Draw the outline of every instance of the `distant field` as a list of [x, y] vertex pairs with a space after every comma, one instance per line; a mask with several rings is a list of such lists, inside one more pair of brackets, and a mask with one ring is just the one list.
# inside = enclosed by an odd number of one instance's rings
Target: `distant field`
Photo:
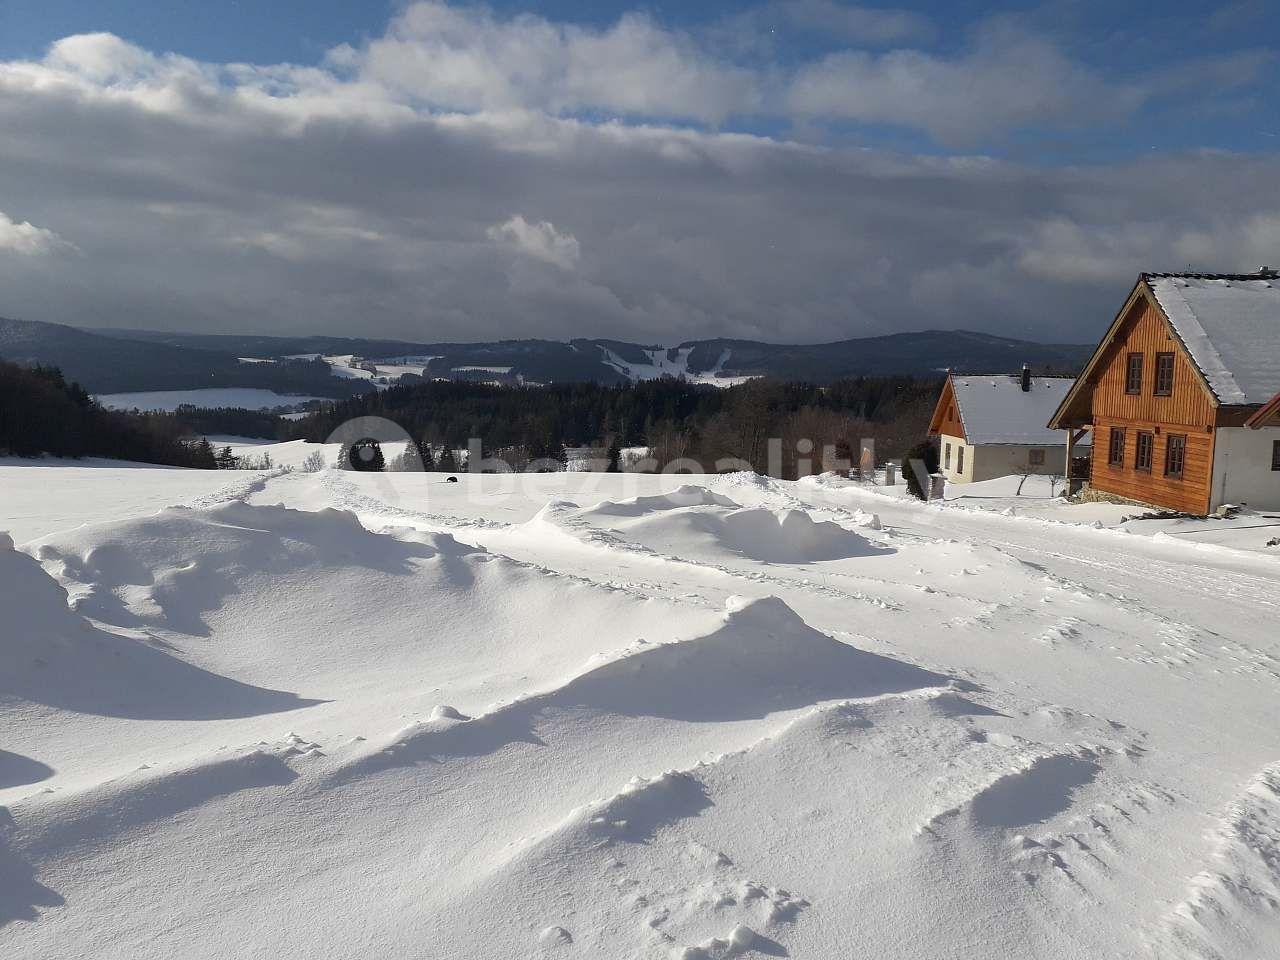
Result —
[[211, 388], [203, 389], [107, 394], [98, 395], [96, 399], [105, 408], [122, 410], [135, 409], [154, 411], [174, 411], [179, 405], [188, 404], [200, 407], [229, 407], [249, 409], [272, 409], [278, 407], [296, 405], [323, 398], [306, 395], [283, 395], [270, 390], [253, 388]]

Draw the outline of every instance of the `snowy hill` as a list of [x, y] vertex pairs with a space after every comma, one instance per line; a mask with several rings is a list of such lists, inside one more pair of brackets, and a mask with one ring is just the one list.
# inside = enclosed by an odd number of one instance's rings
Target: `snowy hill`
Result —
[[728, 957], [1259, 958], [1280, 954], [1280, 744], [1275, 727], [1280, 661], [1274, 622], [1280, 557], [944, 504], [918, 504], [832, 477], [789, 483], [741, 473], [703, 478], [605, 474], [465, 475], [453, 485], [432, 474], [241, 473], [0, 462], [0, 526], [20, 530], [21, 545], [0, 536], [0, 955], [130, 957], [724, 958]]
[[[421, 343], [354, 338], [212, 335], [107, 329], [90, 332], [53, 324], [0, 320], [0, 358], [57, 364], [95, 394], [224, 387], [271, 389], [281, 393], [344, 396], [393, 382], [402, 374], [533, 383], [566, 382], [624, 383], [670, 375], [722, 386], [759, 376], [823, 383], [843, 377], [866, 375], [937, 375], [946, 368], [964, 372], [1016, 372], [1024, 362], [1053, 372], [1074, 373], [1092, 351], [1087, 346], [1043, 344], [964, 331], [921, 331], [819, 344], [789, 345], [740, 340], [691, 340], [675, 345], [641, 345], [617, 340], [582, 338], [566, 342], [530, 339], [475, 343]], [[262, 361], [292, 359], [291, 365]]]
[[279, 391], [284, 394], [311, 394], [339, 399], [366, 391], [369, 387], [336, 379], [324, 364], [302, 363], [255, 364], [242, 362], [235, 354], [156, 341], [127, 339], [58, 324], [0, 318], [0, 359], [31, 365], [40, 364], [59, 367], [67, 378], [78, 382], [93, 394], [108, 394], [224, 388], [250, 388]]

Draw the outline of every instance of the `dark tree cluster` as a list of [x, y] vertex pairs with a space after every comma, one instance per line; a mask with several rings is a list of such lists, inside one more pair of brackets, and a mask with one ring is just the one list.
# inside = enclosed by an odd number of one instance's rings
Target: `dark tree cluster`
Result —
[[[663, 378], [631, 385], [561, 384], [533, 387], [438, 381], [392, 388], [339, 403], [285, 427], [291, 437], [322, 442], [346, 421], [371, 415], [393, 421], [415, 439], [424, 468], [451, 471], [463, 467], [454, 461], [452, 450], [466, 449], [471, 438], [481, 441], [483, 458], [499, 457], [516, 469], [563, 459], [565, 447], [596, 446], [602, 450], [611, 470], [621, 469], [622, 446], [649, 446], [658, 468], [677, 460], [693, 460], [709, 471], [722, 461], [733, 461], [763, 472], [771, 468], [788, 478], [833, 468], [836, 460], [855, 460], [862, 439], [874, 439], [878, 460], [900, 456], [925, 433], [941, 380], [904, 377], [859, 377], [823, 386], [755, 379], [726, 389]], [[770, 462], [770, 440], [781, 445], [782, 463]]]
[[201, 435], [225, 435], [275, 440], [286, 438], [288, 431], [280, 417], [270, 411], [239, 408], [207, 408], [184, 404], [177, 407], [174, 413], [176, 419], [192, 432]]
[[195, 437], [173, 414], [111, 411], [99, 407], [79, 384], [67, 381], [56, 367], [26, 367], [0, 360], [0, 454], [28, 456], [50, 455], [64, 457], [97, 456], [159, 464], [215, 469], [215, 455], [207, 440]]

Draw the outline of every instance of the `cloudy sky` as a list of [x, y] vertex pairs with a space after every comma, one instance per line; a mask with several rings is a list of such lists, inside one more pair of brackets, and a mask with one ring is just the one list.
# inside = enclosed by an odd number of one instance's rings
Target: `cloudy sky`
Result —
[[873, 8], [826, 0], [633, 6], [600, 0], [495, 3], [163, 0], [3, 0], [0, 4], [0, 315], [94, 326], [225, 332], [376, 334], [422, 340], [610, 336], [656, 344], [718, 335], [806, 343], [912, 329], [960, 327], [1054, 341], [1093, 341], [1142, 269], [1246, 270], [1280, 263], [1280, 70], [1271, 2], [1169, 3], [1153, 18], [1147, 5], [1079, 0], [1037, 6], [951, 2]]

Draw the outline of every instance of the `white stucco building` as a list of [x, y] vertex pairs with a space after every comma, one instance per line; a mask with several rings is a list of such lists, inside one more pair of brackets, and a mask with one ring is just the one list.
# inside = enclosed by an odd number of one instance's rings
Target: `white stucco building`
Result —
[[1073, 384], [1072, 378], [1033, 377], [1026, 367], [1021, 375], [948, 376], [930, 424], [930, 435], [939, 437], [940, 472], [952, 483], [965, 483], [1024, 473], [1065, 476], [1067, 472], [1065, 435], [1046, 426], [1049, 420]]

